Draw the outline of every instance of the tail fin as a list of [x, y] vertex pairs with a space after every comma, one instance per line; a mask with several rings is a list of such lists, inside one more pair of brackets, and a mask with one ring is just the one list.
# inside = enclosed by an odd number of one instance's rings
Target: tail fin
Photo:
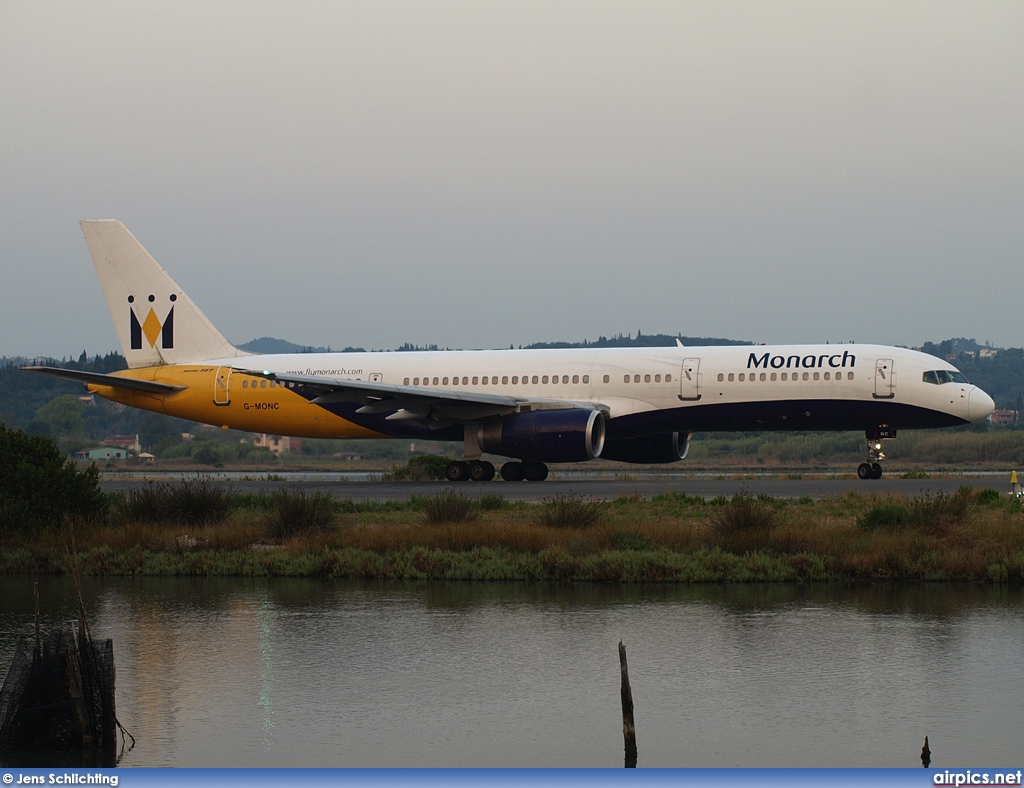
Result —
[[81, 221], [80, 223], [129, 368], [204, 361], [210, 359], [250, 355], [232, 346], [122, 223], [114, 220]]

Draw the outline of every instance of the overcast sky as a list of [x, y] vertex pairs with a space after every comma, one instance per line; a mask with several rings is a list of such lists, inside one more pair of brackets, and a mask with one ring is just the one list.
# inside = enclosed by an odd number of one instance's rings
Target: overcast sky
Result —
[[1023, 2], [765, 2], [478, 2], [52, 2], [0, 0], [0, 355], [65, 355], [119, 348], [77, 221], [94, 218], [121, 219], [233, 343], [268, 335], [303, 344], [386, 349], [408, 342], [462, 349], [643, 332], [775, 342], [849, 341], [912, 345], [961, 335], [1015, 348], [1024, 345], [1024, 13]]

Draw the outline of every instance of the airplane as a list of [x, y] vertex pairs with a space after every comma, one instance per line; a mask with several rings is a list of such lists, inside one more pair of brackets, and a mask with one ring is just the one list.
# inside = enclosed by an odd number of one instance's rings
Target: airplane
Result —
[[878, 345], [772, 345], [677, 347], [272, 354], [251, 354], [232, 345], [120, 221], [100, 220], [80, 223], [129, 368], [108, 375], [32, 365], [24, 369], [83, 382], [87, 390], [121, 404], [222, 427], [262, 433], [314, 438], [399, 438], [462, 442], [464, 459], [448, 463], [445, 476], [451, 481], [490, 481], [496, 469], [482, 454], [506, 457], [499, 474], [506, 481], [541, 481], [548, 476], [548, 465], [601, 459], [644, 464], [672, 463], [686, 458], [694, 432], [741, 431], [865, 431], [867, 455], [856, 471], [861, 479], [881, 479], [882, 441], [896, 436], [898, 430], [948, 427], [983, 421], [994, 411], [994, 400], [948, 362], [911, 349]]

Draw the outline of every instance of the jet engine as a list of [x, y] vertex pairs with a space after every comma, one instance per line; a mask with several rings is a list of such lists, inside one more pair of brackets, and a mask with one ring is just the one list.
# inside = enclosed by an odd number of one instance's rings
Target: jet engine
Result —
[[670, 463], [685, 459], [693, 433], [682, 434], [678, 432], [673, 432], [635, 438], [607, 439], [601, 458], [631, 463], [648, 464]]
[[599, 411], [583, 409], [563, 409], [523, 412], [485, 421], [480, 426], [479, 441], [481, 449], [485, 452], [519, 459], [546, 462], [574, 462], [590, 460], [601, 456], [605, 443], [605, 419]]

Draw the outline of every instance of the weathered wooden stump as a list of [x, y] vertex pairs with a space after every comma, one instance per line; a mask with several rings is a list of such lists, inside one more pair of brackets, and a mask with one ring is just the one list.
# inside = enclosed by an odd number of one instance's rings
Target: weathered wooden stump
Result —
[[72, 627], [57, 632], [23, 637], [19, 643], [0, 694], [0, 750], [10, 754], [28, 750], [61, 752], [88, 751], [97, 755], [96, 760], [113, 765], [116, 756], [117, 726], [115, 707], [115, 674], [112, 640], [92, 641]]
[[633, 703], [628, 673], [626, 651], [621, 640], [618, 645], [621, 677], [621, 687], [620, 692], [621, 698], [625, 755], [625, 768], [636, 768], [638, 755], [635, 732]]

